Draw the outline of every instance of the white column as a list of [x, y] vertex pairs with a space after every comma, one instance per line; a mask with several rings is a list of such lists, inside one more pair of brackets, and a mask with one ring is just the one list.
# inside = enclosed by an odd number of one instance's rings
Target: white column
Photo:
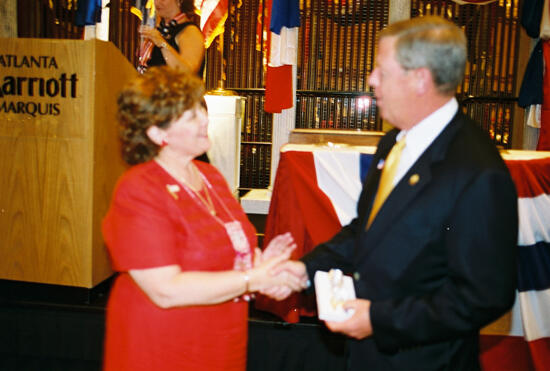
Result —
[[245, 98], [238, 96], [232, 96], [212, 95], [206, 94], [205, 99], [207, 104], [209, 121], [208, 134], [211, 142], [211, 146], [208, 155], [211, 164], [215, 166], [222, 174], [226, 180], [233, 194], [238, 197], [238, 193], [240, 170], [240, 139], [242, 123], [244, 119], [245, 103]]
[[[280, 157], [280, 149], [284, 144], [288, 143], [290, 132], [295, 128], [296, 114], [296, 86], [297, 74], [297, 59], [292, 68], [293, 90], [293, 98], [294, 106], [279, 113], [273, 114], [272, 139], [272, 150], [270, 172], [270, 184], [268, 189], [253, 189], [241, 198], [241, 204], [246, 213], [253, 214], [268, 214], [272, 190]], [[296, 38], [298, 37], [298, 33], [296, 33]]]
[[400, 20], [409, 19], [410, 17], [411, 4], [411, 0], [390, 0], [389, 5], [389, 16], [388, 23], [390, 24]]
[[[270, 174], [270, 184], [269, 188], [272, 189], [280, 157], [280, 149], [284, 144], [288, 143], [290, 132], [295, 128], [296, 114], [296, 99], [297, 61], [292, 67], [292, 78], [293, 100], [294, 104], [293, 107], [284, 110], [280, 113], [273, 114], [272, 147], [271, 167]], [[297, 32], [295, 37], [298, 37]]]

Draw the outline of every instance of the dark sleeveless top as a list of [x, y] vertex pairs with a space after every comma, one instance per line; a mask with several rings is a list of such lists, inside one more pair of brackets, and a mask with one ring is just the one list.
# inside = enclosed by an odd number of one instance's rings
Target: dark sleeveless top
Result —
[[[158, 29], [161, 33], [168, 44], [174, 48], [179, 53], [179, 47], [176, 42], [176, 36], [187, 27], [191, 25], [197, 27], [195, 23], [191, 22], [185, 22], [180, 24], [175, 24], [171, 23], [168, 25], [161, 24]], [[148, 67], [166, 65], [165, 61], [160, 48], [156, 46], [154, 46], [151, 57], [147, 63]], [[205, 64], [204, 57], [200, 68], [197, 73], [198, 77], [202, 79], [203, 77], [203, 72]], [[205, 153], [196, 158], [201, 161], [209, 163], [209, 159], [206, 153]]]
[[[188, 26], [193, 26], [198, 27], [195, 23], [191, 22], [186, 22], [179, 24], [169, 24], [163, 27], [163, 25], [159, 26], [159, 30], [168, 44], [174, 48], [178, 53], [180, 49], [176, 42], [176, 36]], [[154, 45], [150, 59], [147, 63], [148, 67], [155, 66], [161, 66], [166, 64], [160, 48]], [[202, 79], [205, 64], [203, 59], [202, 63], [197, 75]]]

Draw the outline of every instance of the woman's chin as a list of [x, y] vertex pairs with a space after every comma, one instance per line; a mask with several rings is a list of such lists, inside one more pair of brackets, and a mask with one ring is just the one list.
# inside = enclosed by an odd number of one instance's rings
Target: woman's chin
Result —
[[204, 146], [203, 147], [204, 151], [202, 152], [206, 153], [209, 149], [210, 151], [211, 146], [211, 142], [209, 138], [207, 138], [209, 137], [205, 138], [204, 142]]
[[209, 146], [206, 148], [196, 156], [201, 156], [205, 154], [207, 154], [207, 153], [210, 148], [210, 146]]

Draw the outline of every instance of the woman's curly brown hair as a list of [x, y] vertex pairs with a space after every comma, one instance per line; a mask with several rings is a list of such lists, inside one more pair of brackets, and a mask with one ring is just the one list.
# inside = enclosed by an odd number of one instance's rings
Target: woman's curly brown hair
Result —
[[192, 74], [179, 72], [166, 66], [148, 68], [146, 73], [137, 77], [124, 87], [118, 98], [118, 119], [120, 123], [120, 137], [122, 144], [122, 152], [123, 158], [127, 163], [132, 165], [148, 161], [157, 155], [160, 147], [149, 139], [146, 132], [149, 127], [154, 126], [161, 128], [166, 128], [186, 111], [193, 108], [197, 104], [205, 105], [204, 98], [204, 86], [202, 80]]

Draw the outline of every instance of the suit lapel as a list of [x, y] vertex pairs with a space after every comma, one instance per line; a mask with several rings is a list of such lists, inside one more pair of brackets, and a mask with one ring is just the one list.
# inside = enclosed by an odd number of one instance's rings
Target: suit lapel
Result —
[[[445, 158], [450, 141], [454, 138], [458, 129], [463, 125], [462, 113], [457, 113], [448, 125], [413, 165], [392, 191], [378, 212], [369, 230], [365, 231], [366, 222], [368, 218], [376, 190], [371, 189], [365, 192], [366, 200], [362, 201], [366, 211], [363, 217], [362, 230], [364, 242], [358, 252], [362, 255], [368, 254], [379, 245], [380, 240], [390, 231], [393, 224], [398, 223], [400, 218], [404, 216], [409, 205], [430, 183], [433, 176], [432, 171], [433, 166]], [[367, 179], [364, 186], [377, 187], [381, 171], [379, 170], [371, 175], [376, 179]], [[385, 158], [391, 149], [384, 149], [385, 155], [380, 158]]]
[[396, 141], [396, 137], [399, 132], [398, 130], [392, 130], [385, 135], [380, 141], [369, 170], [363, 183], [363, 189], [360, 195], [357, 208], [358, 217], [362, 219], [360, 224], [365, 225], [367, 221], [378, 186], [381, 174], [381, 169], [378, 165], [384, 162]]

